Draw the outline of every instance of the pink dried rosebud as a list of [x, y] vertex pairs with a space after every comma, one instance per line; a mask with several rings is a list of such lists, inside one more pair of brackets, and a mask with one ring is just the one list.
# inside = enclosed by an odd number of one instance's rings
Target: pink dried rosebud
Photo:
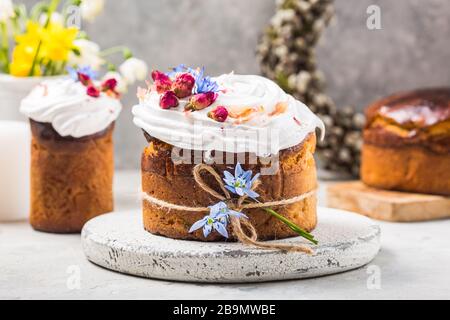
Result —
[[161, 95], [159, 104], [162, 109], [168, 109], [176, 107], [179, 105], [179, 102], [177, 97], [173, 91], [166, 91], [165, 93]]
[[92, 82], [90, 77], [89, 76], [89, 75], [81, 73], [78, 73], [78, 78], [81, 83], [85, 86], [87, 86], [91, 84], [91, 82]]
[[195, 83], [195, 79], [191, 74], [187, 73], [183, 73], [183, 74], [178, 75], [175, 81], [172, 85], [172, 89], [178, 98], [184, 98], [189, 96], [192, 95], [192, 91], [194, 87]]
[[87, 95], [92, 96], [90, 97], [98, 98], [100, 95], [100, 90], [95, 87], [96, 86], [90, 85], [87, 88]]
[[187, 111], [196, 111], [204, 109], [208, 107], [214, 103], [218, 96], [218, 94], [213, 92], [205, 92], [207, 93], [202, 93], [192, 96], [189, 102], [185, 107], [186, 112]]
[[153, 80], [155, 84], [155, 87], [158, 93], [160, 94], [165, 92], [171, 90], [172, 84], [172, 82], [168, 76], [164, 73], [155, 70], [154, 72], [153, 70], [151, 75]]
[[108, 79], [102, 83], [102, 91], [114, 91], [116, 88], [118, 83], [116, 79], [112, 78], [110, 79]]
[[208, 117], [216, 121], [221, 122], [225, 122], [228, 117], [228, 110], [223, 106], [217, 106], [216, 108], [208, 113]]

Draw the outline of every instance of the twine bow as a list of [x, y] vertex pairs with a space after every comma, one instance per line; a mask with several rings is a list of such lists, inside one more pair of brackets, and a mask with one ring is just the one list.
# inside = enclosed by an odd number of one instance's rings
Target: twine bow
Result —
[[[204, 164], [197, 164], [193, 170], [193, 175], [196, 182], [203, 190], [220, 201], [224, 201], [228, 203], [229, 208], [240, 212], [246, 209], [266, 208], [279, 206], [283, 206], [296, 203], [313, 196], [316, 192], [316, 190], [311, 191], [293, 198], [270, 202], [244, 203], [248, 196], [246, 195], [240, 197], [234, 202], [228, 190], [226, 189], [221, 177], [211, 166]], [[307, 246], [300, 244], [290, 244], [262, 242], [257, 240], [258, 236], [254, 226], [246, 219], [240, 219], [236, 217], [231, 217], [231, 221], [232, 231], [238, 241], [244, 244], [264, 249], [280, 250], [290, 252], [301, 252], [311, 254], [313, 253], [312, 249]], [[209, 212], [209, 207], [192, 207], [173, 204], [153, 197], [143, 192], [143, 199], [160, 207], [181, 211], [200, 212]], [[217, 192], [208, 185], [204, 180], [200, 174], [205, 171], [212, 175], [215, 179], [223, 193], [223, 195]], [[252, 186], [253, 191], [260, 185], [260, 181], [256, 180]], [[244, 231], [244, 227], [247, 230], [248, 234]]]

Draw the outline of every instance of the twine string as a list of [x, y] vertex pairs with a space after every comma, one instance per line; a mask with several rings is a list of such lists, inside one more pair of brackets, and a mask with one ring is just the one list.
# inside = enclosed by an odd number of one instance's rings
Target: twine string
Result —
[[[221, 201], [226, 201], [230, 208], [239, 212], [246, 209], [251, 209], [277, 207], [284, 206], [300, 202], [314, 195], [317, 189], [292, 198], [278, 201], [267, 202], [243, 203], [249, 197], [246, 195], [242, 196], [234, 203], [229, 191], [226, 189], [221, 177], [213, 167], [205, 164], [197, 164], [193, 170], [193, 176], [198, 186], [215, 198]], [[248, 219], [240, 219], [236, 217], [231, 217], [231, 223], [232, 231], [238, 241], [244, 244], [264, 249], [279, 250], [289, 252], [301, 252], [311, 254], [313, 253], [312, 249], [302, 244], [294, 244], [272, 243], [258, 241], [258, 236], [255, 228]], [[169, 209], [193, 212], [209, 212], [209, 207], [193, 207], [173, 204], [154, 197], [146, 193], [143, 193], [143, 199], [157, 206]], [[202, 172], [207, 172], [213, 176], [222, 191], [224, 195], [220, 194], [210, 187], [204, 180], [202, 176]], [[251, 187], [253, 191], [261, 184], [260, 180], [256, 180]]]

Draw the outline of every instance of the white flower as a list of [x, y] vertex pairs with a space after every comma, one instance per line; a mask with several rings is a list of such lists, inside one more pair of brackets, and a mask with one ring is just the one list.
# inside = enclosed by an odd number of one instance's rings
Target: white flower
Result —
[[143, 61], [139, 59], [135, 58], [128, 58], [119, 68], [119, 69], [124, 78], [129, 85], [133, 84], [135, 82], [138, 80], [142, 81], [142, 80], [146, 79], [148, 71], [148, 69], [147, 64]]
[[6, 22], [6, 21], [15, 16], [13, 5], [11, 0], [0, 0], [0, 23]]
[[81, 11], [82, 18], [90, 22], [93, 22], [98, 15], [103, 11], [105, 2], [104, 0], [82, 0], [80, 7]]
[[104, 63], [104, 61], [100, 55], [100, 47], [95, 43], [91, 41], [84, 39], [79, 39], [74, 41], [74, 45], [77, 47], [80, 52], [79, 56], [73, 53], [70, 54], [69, 60], [69, 64], [77, 66], [90, 66], [94, 70], [99, 70]]
[[117, 86], [116, 88], [117, 92], [122, 93], [127, 93], [127, 83], [120, 73], [111, 71], [109, 72], [108, 72], [103, 76], [102, 81], [105, 81], [109, 79], [115, 79], [117, 82]]
[[[64, 17], [59, 13], [58, 12], [54, 12], [52, 15], [51, 20], [52, 23], [58, 24], [60, 25], [64, 25]], [[48, 17], [46, 13], [45, 13], [40, 16], [39, 21], [40, 24], [44, 26], [47, 21], [47, 17]]]

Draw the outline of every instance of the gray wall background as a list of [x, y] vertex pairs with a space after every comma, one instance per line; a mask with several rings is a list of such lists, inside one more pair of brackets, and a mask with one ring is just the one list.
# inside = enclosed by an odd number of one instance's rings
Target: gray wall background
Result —
[[[334, 23], [328, 28], [318, 49], [319, 66], [326, 75], [329, 94], [339, 106], [352, 105], [361, 109], [374, 99], [398, 90], [427, 86], [449, 85], [450, 81], [448, 63], [450, 59], [450, 1], [443, 0], [335, 0], [336, 14]], [[93, 24], [84, 24], [92, 39], [106, 47], [124, 43], [129, 46], [137, 56], [146, 60], [151, 68], [164, 69], [182, 63], [194, 66], [205, 66], [210, 74], [215, 75], [233, 70], [240, 73], [260, 73], [255, 57], [255, 49], [259, 36], [275, 11], [275, 0], [107, 0], [105, 13]], [[141, 133], [132, 123], [131, 108], [136, 101], [135, 88], [131, 88], [129, 93], [123, 100], [125, 108], [116, 126], [116, 159], [118, 168], [139, 168], [140, 153], [146, 142]], [[366, 8], [372, 4], [380, 5], [382, 12], [382, 30], [369, 31], [366, 27]], [[31, 4], [37, 1], [27, 0]]]

